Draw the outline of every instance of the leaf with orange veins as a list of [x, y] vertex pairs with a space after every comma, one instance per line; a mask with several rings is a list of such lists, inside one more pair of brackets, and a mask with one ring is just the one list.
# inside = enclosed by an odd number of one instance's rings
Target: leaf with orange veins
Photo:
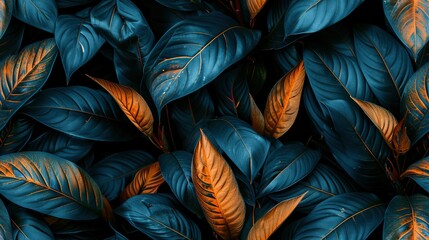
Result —
[[195, 188], [197, 198], [203, 210], [205, 217], [212, 228], [222, 239], [235, 239], [239, 237], [242, 228], [244, 224], [245, 216], [245, 204], [243, 198], [240, 193], [237, 182], [235, 178], [232, 170], [226, 161], [209, 140], [201, 129], [201, 136], [194, 151], [192, 171], [192, 178]]
[[284, 76], [274, 85], [269, 94], [264, 111], [265, 127], [265, 134], [273, 137], [278, 138], [288, 131], [295, 121], [298, 113], [303, 88], [306, 74], [305, 75], [304, 62], [302, 61], [290, 71]]
[[247, 5], [250, 15], [250, 18], [252, 22], [256, 16], [262, 9], [265, 5], [267, 1], [268, 0], [248, 0], [246, 1]]

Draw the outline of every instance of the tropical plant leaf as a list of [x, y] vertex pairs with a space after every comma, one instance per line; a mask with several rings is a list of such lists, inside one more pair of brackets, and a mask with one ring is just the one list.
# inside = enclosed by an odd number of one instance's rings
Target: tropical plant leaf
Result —
[[249, 94], [250, 104], [250, 121], [252, 125], [252, 128], [258, 133], [262, 135], [264, 133], [265, 123], [264, 117], [261, 111], [257, 105], [251, 94]]
[[[204, 16], [192, 17], [176, 24], [166, 33], [161, 38], [157, 43], [149, 56], [145, 69], [146, 85], [150, 92], [159, 112], [167, 104], [176, 99], [187, 95], [197, 90], [212, 81], [224, 70], [248, 54], [257, 44], [261, 35], [260, 31], [254, 30], [250, 30], [238, 25], [234, 20], [218, 12], [215, 12]], [[230, 51], [226, 49], [235, 49], [235, 51]]]
[[246, 65], [243, 67], [243, 71], [242, 74], [246, 75], [250, 93], [254, 95], [258, 94], [262, 89], [266, 81], [267, 77], [267, 69], [266, 64], [262, 61], [248, 61]]
[[319, 161], [321, 156], [320, 152], [310, 149], [299, 143], [291, 143], [286, 145], [271, 152], [267, 159], [263, 168], [261, 180], [258, 188], [257, 197], [260, 198], [274, 192], [277, 192], [286, 189], [304, 178], [312, 171]]
[[98, 141], [128, 141], [135, 137], [135, 133], [123, 115], [121, 109], [118, 107], [113, 98], [106, 93], [81, 86], [68, 86], [70, 87], [49, 88], [39, 93], [21, 112], [33, 118], [39, 122], [51, 128], [75, 137]]
[[97, 184], [105, 197], [110, 201], [116, 199], [124, 189], [127, 184], [138, 170], [155, 162], [155, 159], [147, 152], [140, 150], [129, 150], [112, 154], [98, 162], [90, 168], [88, 172]]
[[[138, 52], [134, 53], [133, 52], [123, 51], [119, 48], [115, 48], [113, 55], [113, 61], [115, 68], [116, 73], [119, 84], [130, 87], [142, 93], [141, 85], [143, 78], [143, 63], [140, 55], [138, 55]], [[147, 96], [151, 96], [148, 93]], [[146, 86], [143, 84], [144, 88]]]
[[264, 112], [265, 134], [273, 137], [278, 138], [288, 131], [295, 121], [298, 114], [302, 92], [306, 75], [305, 74], [304, 63], [302, 60], [298, 65], [280, 79], [272, 88], [268, 96]]
[[394, 113], [398, 114], [397, 110], [400, 104], [400, 100], [406, 83], [413, 73], [413, 66], [407, 52], [403, 47], [396, 39], [386, 32], [378, 27], [373, 25], [360, 24], [354, 26], [354, 40], [355, 48], [360, 50], [356, 52], [357, 60], [368, 83], [380, 104], [380, 105]]
[[120, 195], [120, 201], [124, 201], [136, 195], [143, 194], [156, 193], [161, 184], [163, 184], [165, 181], [162, 175], [160, 167], [159, 162], [155, 162], [139, 170], [135, 175], [133, 180], [126, 186], [124, 190]]
[[273, 55], [276, 61], [276, 62], [281, 69], [283, 74], [285, 74], [289, 72], [300, 63], [301, 59], [302, 56], [300, 56], [297, 50], [298, 45], [296, 44], [291, 44], [291, 45], [276, 51], [274, 51]]
[[45, 239], [50, 240], [48, 239], [55, 240], [54, 236], [49, 227], [46, 221], [44, 221], [42, 217], [37, 213], [24, 208], [14, 205], [10, 207], [9, 206], [9, 210], [13, 226], [13, 239], [19, 240], [20, 239]]
[[199, 5], [201, 1], [199, 0], [178, 0], [174, 1], [166, 0], [157, 0], [155, 1], [166, 7], [177, 10], [182, 11], [193, 11], [198, 9], [198, 3]]
[[429, 223], [425, 220], [429, 218], [429, 201], [428, 197], [420, 194], [409, 196], [404, 196], [396, 195], [389, 203], [384, 218], [383, 235], [383, 239], [396, 239], [400, 240], [411, 239], [425, 239], [429, 238]]
[[54, 131], [49, 131], [42, 134], [38, 137], [27, 144], [24, 149], [26, 151], [38, 151], [47, 152], [70, 161], [75, 162], [79, 161], [82, 158], [91, 150], [93, 146], [93, 142], [82, 139], [74, 138], [64, 134]]
[[6, 198], [17, 205], [49, 215], [60, 218], [76, 220], [86, 220], [98, 218], [102, 215], [104, 207], [101, 193], [95, 182], [81, 169], [73, 163], [48, 153], [40, 152], [21, 152], [0, 156], [0, 193]]
[[238, 187], [236, 180], [232, 171], [227, 162], [211, 143], [201, 129], [201, 136], [194, 152], [192, 170], [192, 178], [195, 188], [197, 198], [203, 210], [205, 216], [209, 224], [216, 233], [224, 239], [233, 239], [238, 237], [243, 226], [245, 218], [245, 204]]
[[405, 125], [405, 122], [406, 118], [404, 117], [397, 125], [394, 130], [393, 132], [392, 145], [394, 153], [398, 156], [407, 153], [408, 151], [411, 147], [411, 142], [409, 138], [407, 133], [407, 129]]
[[197, 225], [191, 219], [187, 217], [180, 211], [176, 208], [178, 207], [170, 195], [160, 194], [142, 194], [129, 199], [116, 209], [115, 213], [126, 219], [129, 223], [145, 234], [154, 239], [201, 239], [201, 232]]
[[381, 133], [385, 141], [391, 146], [393, 137], [394, 130], [398, 123], [395, 117], [391, 112], [384, 108], [374, 103], [369, 102], [360, 100], [355, 98], [352, 98], [357, 104], [364, 112], [367, 117], [368, 117]]
[[11, 239], [12, 239], [12, 227], [10, 217], [6, 208], [6, 207], [1, 199], [0, 202], [0, 212], [3, 214], [0, 214], [0, 239], [4, 240]]
[[429, 79], [428, 75], [429, 71], [429, 62], [416, 71], [413, 75], [408, 81], [405, 87], [403, 96], [401, 100], [401, 112], [402, 116], [406, 116], [405, 124], [407, 128], [407, 132], [413, 146], [420, 138], [421, 138], [429, 132], [429, 114], [427, 114], [429, 111], [429, 92], [428, 87]]
[[250, 184], [259, 172], [264, 164], [269, 148], [269, 142], [252, 129], [250, 125], [243, 121], [237, 118], [225, 116], [209, 122], [207, 126], [211, 136], [212, 136], [220, 147], [239, 169], [249, 180]]
[[99, 50], [105, 41], [103, 37], [99, 34], [87, 19], [71, 15], [60, 15], [57, 19], [54, 33], [55, 37], [55, 41], [58, 47], [65, 72], [67, 81], [68, 82], [74, 72], [90, 60]]
[[328, 198], [345, 193], [352, 192], [357, 192], [358, 190], [357, 186], [351, 181], [345, 177], [339, 172], [328, 166], [320, 163], [316, 167], [308, 176], [308, 177], [290, 188], [286, 189], [282, 191], [270, 194], [269, 197], [278, 202], [281, 202], [292, 197], [296, 197], [302, 195], [303, 193], [307, 193], [297, 207], [297, 211], [308, 213], [318, 204]]
[[268, 0], [246, 0], [247, 7], [249, 11], [250, 15], [251, 22], [254, 21], [254, 20], [256, 16], [262, 9], [265, 5], [267, 1]]
[[74, 221], [63, 219], [56, 218], [49, 216], [44, 216], [45, 221], [48, 223], [51, 230], [56, 238], [57, 239], [68, 239], [79, 236], [82, 239], [88, 240], [96, 238], [96, 237], [106, 233], [106, 225], [98, 220], [82, 221]]
[[57, 8], [55, 0], [36, 1], [30, 0], [14, 0], [13, 16], [22, 21], [37, 28], [41, 29], [48, 32], [53, 33], [55, 28], [55, 24], [58, 14]]
[[270, 210], [252, 226], [251, 230], [249, 231], [247, 239], [250, 240], [267, 240], [280, 226], [290, 215], [295, 209], [300, 202], [302, 200], [306, 193], [302, 194], [302, 195], [283, 201]]
[[4, 128], [8, 121], [36, 92], [40, 90], [47, 80], [51, 71], [57, 55], [57, 49], [52, 38], [46, 40], [40, 41], [27, 46], [17, 55], [10, 56], [0, 63], [1, 72], [0, 77], [1, 86], [0, 91], [0, 130]]
[[12, 17], [13, 9], [13, 0], [1, 0], [0, 3], [0, 38], [2, 38], [5, 33], [6, 32]]
[[170, 187], [173, 193], [182, 205], [199, 217], [203, 217], [203, 213], [198, 201], [195, 191], [194, 185], [192, 181], [191, 166], [192, 168], [192, 154], [188, 152], [182, 151], [174, 151], [176, 152], [167, 153], [160, 155], [158, 159], [162, 174], [166, 182]]
[[21, 22], [16, 20], [12, 20], [12, 22], [3, 36], [0, 40], [0, 61], [11, 55], [17, 54], [21, 46], [22, 40], [23, 40], [25, 25]]
[[154, 119], [150, 108], [142, 96], [138, 92], [133, 89], [129, 87], [118, 84], [102, 79], [89, 76], [90, 78], [104, 88], [115, 100], [121, 109], [134, 126], [140, 131], [147, 136], [151, 137], [153, 130], [153, 125]]
[[429, 157], [426, 157], [410, 165], [405, 172], [403, 172], [401, 176], [402, 178], [407, 177], [408, 177], [412, 179], [418, 183], [425, 191], [429, 192], [429, 177], [428, 179], [429, 173]]
[[58, 8], [66, 8], [79, 6], [83, 5], [88, 4], [95, 1], [96, 0], [56, 0], [56, 1]]
[[347, 193], [331, 197], [317, 205], [300, 223], [292, 239], [307, 239], [305, 238], [328, 239], [332, 238], [339, 239], [366, 239], [377, 227], [383, 220], [384, 213], [386, 208], [384, 203], [375, 195], [371, 193], [358, 192], [354, 193]]
[[0, 132], [0, 155], [4, 155], [4, 154], [17, 152], [21, 150], [31, 137], [34, 129], [34, 123], [28, 118], [21, 117], [11, 120]]
[[429, 2], [425, 1], [396, 0], [395, 0], [388, 0], [383, 2], [384, 13], [387, 20], [397, 36], [408, 48], [411, 52], [415, 60], [419, 53], [429, 40], [428, 30], [429, 31], [428, 25], [429, 21]]

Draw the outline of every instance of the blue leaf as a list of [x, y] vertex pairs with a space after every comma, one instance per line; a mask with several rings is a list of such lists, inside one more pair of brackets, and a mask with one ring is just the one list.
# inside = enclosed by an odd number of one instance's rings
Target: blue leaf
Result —
[[75, 137], [98, 141], [127, 141], [134, 138], [136, 133], [133, 126], [131, 126], [114, 100], [110, 95], [104, 92], [80, 86], [69, 86], [71, 87], [49, 88], [39, 93], [21, 112], [33, 118], [39, 122], [51, 128]]
[[58, 8], [66, 8], [79, 6], [88, 4], [95, 1], [96, 0], [56, 0], [56, 1]]
[[21, 46], [21, 45], [23, 38], [25, 26], [22, 22], [16, 20], [12, 20], [12, 22], [3, 36], [0, 40], [0, 61], [1, 61], [10, 55], [12, 55], [17, 54]]
[[17, 55], [10, 56], [0, 63], [0, 130], [4, 128], [9, 119], [35, 94], [43, 87], [49, 76], [53, 67], [57, 54], [57, 49], [53, 39], [46, 39], [48, 40], [39, 41], [27, 46]]
[[6, 32], [12, 17], [13, 9], [13, 1], [15, 0], [2, 0], [0, 3], [0, 38], [2, 38], [5, 33]]
[[54, 33], [56, 19], [58, 14], [55, 0], [33, 1], [35, 0], [14, 0], [14, 6], [13, 15], [18, 19], [26, 23], [35, 27], [51, 33]]
[[91, 150], [93, 146], [93, 142], [81, 139], [71, 137], [67, 135], [54, 131], [49, 131], [42, 134], [27, 144], [24, 149], [26, 151], [41, 151], [50, 153], [70, 161], [75, 162], [79, 161], [83, 157]]
[[22, 239], [43, 239], [50, 240], [48, 239], [54, 240], [55, 238], [48, 225], [43, 219], [41, 215], [37, 214], [37, 213], [21, 207], [14, 205], [10, 206], [12, 207], [8, 207], [12, 221], [13, 225], [13, 239], [17, 240]]
[[159, 3], [165, 6], [166, 7], [181, 11], [193, 11], [198, 9], [198, 5], [200, 2], [200, 0], [173, 0], [175, 1], [169, 0], [155, 0]]
[[203, 217], [203, 213], [195, 193], [194, 185], [192, 181], [191, 171], [192, 159], [192, 154], [184, 151], [177, 151], [175, 152], [162, 154], [158, 159], [163, 177], [178, 200], [184, 206], [189, 210], [196, 215], [201, 218]]
[[31, 137], [34, 129], [34, 123], [30, 119], [23, 117], [14, 119], [7, 124], [5, 128], [0, 131], [0, 155], [4, 155], [4, 154], [17, 152], [21, 150]]
[[69, 81], [73, 73], [91, 59], [99, 50], [105, 41], [90, 23], [89, 20], [71, 15], [62, 15], [57, 18], [57, 21], [55, 27], [55, 40], [58, 46], [61, 58], [66, 75], [67, 81]]
[[94, 219], [100, 217], [104, 208], [102, 195], [96, 183], [81, 169], [71, 162], [63, 159], [51, 154], [42, 152], [21, 152], [0, 156], [0, 193], [10, 201], [22, 207], [31, 209], [51, 216], [68, 219], [79, 220], [85, 220]]
[[[143, 81], [143, 62], [140, 55], [138, 53], [138, 49], [136, 48], [134, 53], [115, 48], [113, 56], [113, 61], [115, 68], [117, 78], [119, 84], [130, 87], [139, 92], [143, 95], [140, 88]], [[144, 97], [146, 99], [150, 99], [150, 94], [148, 98]], [[136, 42], [135, 45], [137, 48], [138, 44]]]
[[295, 210], [307, 213], [311, 211], [316, 205], [328, 198], [345, 193], [352, 192], [356, 192], [358, 189], [355, 184], [333, 168], [323, 164], [318, 164], [314, 170], [309, 174], [307, 178], [288, 189], [275, 193], [268, 196], [278, 202], [280, 202], [290, 198], [299, 196], [306, 192], [306, 194]]
[[141, 194], [133, 197], [129, 199], [116, 209], [115, 208], [115, 213], [126, 219], [129, 223], [145, 234], [154, 239], [201, 239], [201, 233], [197, 225], [189, 218], [181, 213], [177, 208], [176, 204], [168, 195], [160, 194]]
[[405, 85], [414, 72], [411, 60], [408, 55], [404, 47], [392, 36], [383, 30], [375, 26], [361, 24], [354, 27], [354, 40], [356, 51], [358, 62], [367, 81], [380, 104], [382, 106], [395, 113], [398, 113], [400, 101]]
[[0, 202], [0, 239], [5, 239], [3, 240], [12, 239], [12, 227], [10, 217], [6, 208], [6, 207], [1, 199]]
[[218, 12], [215, 12], [207, 15], [189, 18], [175, 25], [166, 33], [161, 38], [157, 43], [149, 56], [149, 59], [145, 67], [145, 80], [159, 113], [165, 105], [174, 100], [187, 95], [199, 89], [215, 79], [224, 70], [247, 55], [256, 45], [260, 39], [261, 33], [256, 30], [250, 30], [239, 25], [232, 19]]
[[297, 50], [297, 46], [296, 44], [292, 44], [287, 47], [280, 50], [274, 51], [274, 57], [278, 65], [281, 69], [283, 75], [287, 73], [293, 69], [301, 60], [301, 58]]
[[212, 136], [220, 147], [239, 169], [247, 178], [251, 184], [263, 166], [270, 147], [270, 143], [253, 130], [249, 124], [237, 118], [225, 116], [211, 121], [208, 124], [208, 128], [210, 132], [209, 138]]
[[412, 179], [419, 185], [427, 192], [429, 192], [429, 157], [426, 157], [422, 159], [417, 161], [409, 166], [406, 171], [402, 173], [401, 177], [408, 177]]
[[320, 152], [310, 149], [299, 143], [289, 143], [291, 144], [286, 144], [282, 147], [277, 149], [270, 154], [267, 159], [263, 168], [261, 180], [258, 186], [258, 191], [257, 198], [260, 198], [274, 192], [277, 192], [288, 188], [302, 179], [312, 171], [319, 161], [321, 156]]
[[371, 193], [355, 192], [357, 193], [346, 193], [329, 198], [316, 206], [307, 216], [303, 218], [294, 234], [292, 239], [344, 239], [353, 240], [366, 239], [378, 226], [383, 220], [384, 212], [386, 208], [384, 203], [375, 195]]
[[102, 193], [109, 201], [116, 199], [138, 170], [156, 161], [149, 153], [139, 150], [128, 150], [130, 151], [121, 152], [113, 154], [101, 160], [89, 169], [89, 174], [99, 186]]

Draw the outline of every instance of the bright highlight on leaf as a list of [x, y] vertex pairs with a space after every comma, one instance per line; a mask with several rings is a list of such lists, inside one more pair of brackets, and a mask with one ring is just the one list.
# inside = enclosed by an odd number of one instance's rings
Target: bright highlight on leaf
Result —
[[288, 131], [293, 124], [297, 116], [298, 112], [306, 74], [305, 76], [304, 62], [302, 61], [274, 85], [267, 99], [264, 113], [265, 125], [265, 134], [273, 137], [278, 138]]
[[237, 182], [231, 169], [225, 160], [212, 144], [201, 129], [201, 137], [196, 147], [194, 152], [192, 174], [192, 178], [197, 196], [199, 202], [203, 210], [205, 217], [212, 228], [222, 239], [234, 239], [239, 236], [245, 220], [245, 204], [238, 188]]

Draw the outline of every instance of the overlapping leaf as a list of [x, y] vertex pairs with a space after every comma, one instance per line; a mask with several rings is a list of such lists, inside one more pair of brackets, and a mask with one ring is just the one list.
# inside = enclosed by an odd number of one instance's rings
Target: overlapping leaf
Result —
[[57, 6], [60, 8], [65, 8], [79, 6], [83, 5], [88, 4], [95, 1], [96, 0], [56, 0]]
[[34, 128], [34, 124], [29, 118], [21, 118], [14, 119], [7, 124], [0, 132], [0, 155], [3, 155], [9, 153], [17, 152], [21, 150], [28, 141], [33, 133]]
[[247, 7], [249, 11], [250, 15], [251, 22], [255, 17], [262, 9], [265, 5], [267, 1], [268, 0], [246, 0]]
[[429, 217], [429, 198], [420, 194], [409, 196], [403, 196], [397, 195], [391, 200], [386, 210], [384, 218], [383, 239], [396, 239], [400, 240], [411, 239], [425, 239], [429, 238], [429, 224], [427, 220]]
[[0, 156], [0, 193], [10, 201], [25, 208], [28, 208], [49, 215], [65, 219], [82, 220], [86, 220], [98, 218], [102, 215], [104, 207], [101, 193], [95, 182], [81, 169], [71, 162], [63, 159], [51, 154], [42, 152], [21, 152]]
[[193, 11], [198, 9], [198, 5], [200, 2], [200, 0], [178, 0], [174, 1], [166, 0], [155, 0], [159, 3], [169, 8], [170, 8], [181, 11]]
[[53, 33], [55, 28], [55, 24], [58, 13], [56, 4], [55, 0], [33, 1], [35, 0], [15, 0], [14, 5], [13, 16], [22, 21], [28, 24], [48, 32]]
[[10, 214], [13, 226], [13, 239], [44, 239], [51, 240], [55, 239], [53, 234], [50, 229], [47, 223], [42, 219], [40, 215], [34, 212], [27, 209], [16, 206], [11, 206], [9, 209]]
[[135, 133], [112, 97], [106, 93], [81, 86], [69, 86], [71, 87], [50, 88], [43, 91], [38, 94], [33, 101], [22, 110], [23, 113], [33, 118], [39, 122], [51, 128], [75, 137], [99, 141], [126, 141], [135, 137]]
[[262, 113], [252, 96], [249, 93], [250, 105], [250, 119], [252, 126], [253, 129], [258, 133], [262, 135], [264, 133], [265, 123], [264, 117]]
[[426, 157], [410, 165], [407, 169], [401, 176], [402, 177], [409, 177], [411, 178], [419, 184], [422, 188], [428, 192], [429, 192], [429, 158], [427, 157]]
[[17, 54], [21, 46], [24, 34], [25, 25], [19, 21], [15, 20], [14, 19], [3, 36], [0, 40], [0, 60], [4, 59], [10, 55], [12, 55]]
[[166, 33], [161, 38], [157, 43], [149, 56], [145, 69], [146, 84], [158, 109], [158, 113], [168, 103], [178, 98], [188, 95], [212, 81], [224, 70], [248, 54], [257, 44], [261, 35], [260, 31], [254, 30], [250, 30], [238, 25], [234, 20], [218, 12], [215, 12], [207, 15], [189, 18], [175, 25]]
[[0, 212], [3, 214], [0, 214], [0, 239], [4, 240], [11, 239], [12, 239], [12, 229], [10, 217], [7, 210], [5, 205], [4, 205], [3, 201], [0, 200]]
[[0, 3], [0, 38], [4, 35], [8, 27], [11, 20], [12, 15], [13, 11], [13, 0], [1, 0]]
[[237, 183], [233, 173], [227, 162], [211, 143], [205, 134], [201, 131], [201, 137], [195, 149], [194, 153], [192, 169], [192, 178], [195, 188], [197, 198], [203, 210], [205, 217], [212, 228], [218, 235], [224, 239], [233, 239], [239, 236], [245, 220], [245, 204], [239, 191]]

